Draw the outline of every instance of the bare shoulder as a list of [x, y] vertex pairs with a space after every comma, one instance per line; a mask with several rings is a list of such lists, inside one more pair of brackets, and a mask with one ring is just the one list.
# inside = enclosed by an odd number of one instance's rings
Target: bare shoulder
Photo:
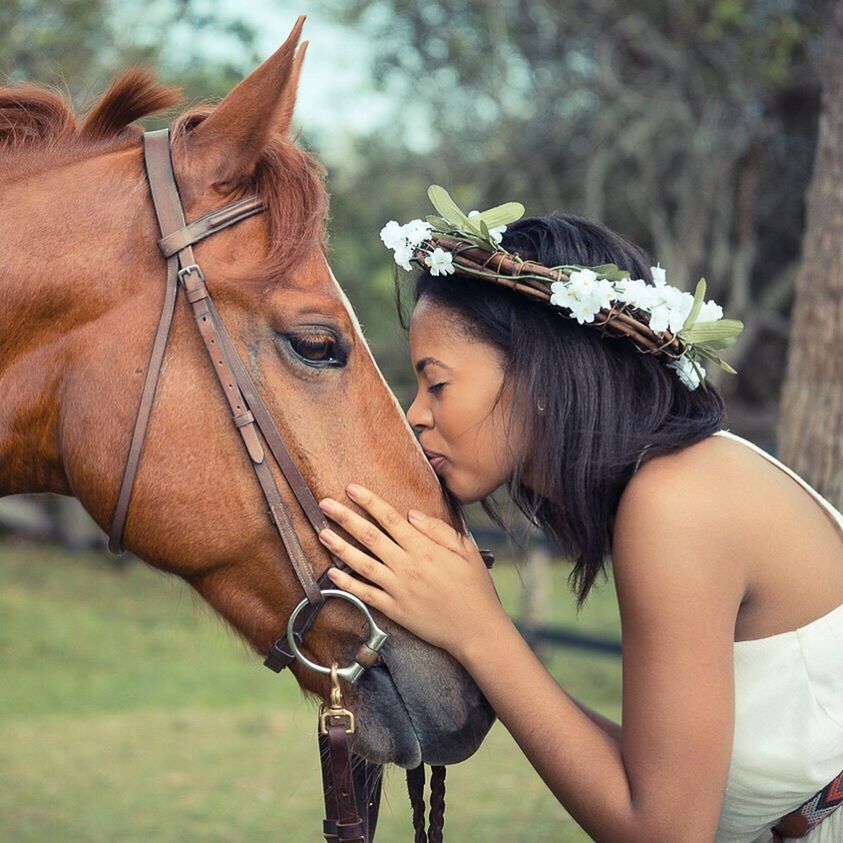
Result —
[[[747, 587], [752, 566], [751, 553], [753, 537], [746, 532], [752, 520], [749, 515], [758, 500], [757, 456], [743, 445], [720, 436], [712, 436], [675, 452], [655, 457], [643, 464], [624, 490], [617, 510], [612, 547], [613, 567], [617, 578], [625, 565], [633, 565], [640, 575], [642, 567], [655, 568], [655, 575], [664, 575], [658, 560], [668, 560], [672, 570], [682, 577], [708, 576], [718, 582], [723, 594], [731, 592], [739, 603]], [[683, 564], [695, 570], [680, 573]]]
[[725, 529], [730, 525], [742, 521], [748, 507], [758, 500], [759, 484], [762, 480], [758, 474], [758, 456], [745, 446], [722, 436], [711, 436], [696, 443], [669, 454], [657, 456], [644, 463], [628, 484], [619, 503], [615, 530], [641, 532], [656, 523], [681, 524], [688, 530], [718, 528]]

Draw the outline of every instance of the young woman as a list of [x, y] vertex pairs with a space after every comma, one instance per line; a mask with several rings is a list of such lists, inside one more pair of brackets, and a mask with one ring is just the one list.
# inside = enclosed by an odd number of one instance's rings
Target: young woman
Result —
[[[416, 283], [409, 342], [419, 391], [407, 415], [436, 473], [460, 504], [484, 500], [502, 485], [527, 516], [565, 548], [574, 565], [571, 576], [580, 604], [610, 559], [621, 617], [623, 648], [623, 726], [612, 722], [574, 699], [545, 671], [500, 605], [492, 580], [475, 548], [442, 522], [415, 511], [400, 514], [369, 490], [350, 485], [347, 497], [381, 526], [381, 530], [341, 501], [323, 500], [324, 511], [369, 551], [363, 552], [329, 530], [320, 539], [368, 583], [334, 570], [332, 580], [420, 637], [449, 651], [471, 673], [544, 782], [593, 840], [609, 843], [671, 841], [732, 843], [769, 840], [798, 838], [808, 825], [803, 813], [779, 820], [825, 787], [814, 810], [825, 818], [808, 833], [810, 843], [843, 842], [843, 811], [830, 810], [843, 796], [843, 526], [842, 515], [790, 470], [752, 444], [721, 429], [725, 411], [716, 387], [689, 390], [668, 366], [622, 339], [605, 336], [522, 294], [478, 280], [422, 272]], [[524, 219], [507, 230], [503, 248], [546, 266], [615, 264], [652, 284], [649, 259], [642, 250], [600, 225], [567, 215]]]

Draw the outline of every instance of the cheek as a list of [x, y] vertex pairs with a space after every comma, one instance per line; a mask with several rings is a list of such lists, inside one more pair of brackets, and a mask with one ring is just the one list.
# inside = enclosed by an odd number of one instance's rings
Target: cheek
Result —
[[445, 420], [445, 428], [439, 428], [445, 438], [453, 437], [450, 442], [453, 467], [451, 474], [447, 479], [450, 490], [460, 499], [478, 500], [490, 494], [508, 479], [513, 470], [512, 447], [507, 443], [506, 427], [500, 407], [495, 408], [492, 412], [477, 413], [477, 408], [464, 407], [463, 412]]

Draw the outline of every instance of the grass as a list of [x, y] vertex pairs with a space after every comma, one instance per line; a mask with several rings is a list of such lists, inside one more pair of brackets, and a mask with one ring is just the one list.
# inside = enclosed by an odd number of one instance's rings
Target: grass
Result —
[[[321, 797], [314, 733], [315, 705], [304, 700], [291, 677], [272, 674], [181, 582], [136, 564], [122, 571], [98, 554], [68, 554], [33, 544], [0, 544], [0, 840], [24, 843], [101, 841], [204, 841], [320, 841]], [[552, 797], [505, 730], [498, 723], [475, 756], [449, 770], [446, 830], [449, 841], [585, 841], [589, 839]], [[618, 721], [620, 715], [620, 659], [559, 648], [550, 653], [549, 669], [570, 694]], [[611, 583], [599, 587], [577, 621], [564, 582], [566, 568], [554, 571], [554, 621], [606, 635], [617, 635], [617, 612]], [[410, 814], [399, 770], [388, 774], [378, 840], [387, 843], [411, 839]], [[498, 564], [495, 576], [504, 604], [515, 610], [520, 584], [512, 565]]]

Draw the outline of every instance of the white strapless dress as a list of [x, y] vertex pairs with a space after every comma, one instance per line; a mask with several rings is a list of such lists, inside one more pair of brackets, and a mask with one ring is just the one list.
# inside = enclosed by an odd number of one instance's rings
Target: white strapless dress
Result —
[[[830, 782], [843, 768], [843, 604], [801, 628], [758, 639], [741, 641], [734, 643], [735, 711], [734, 741], [724, 801], [715, 843], [767, 843], [772, 839], [771, 826]], [[792, 477], [819, 503], [843, 535], [843, 515], [789, 467], [752, 443], [725, 430], [716, 433], [744, 443]], [[841, 806], [797, 843], [843, 843], [843, 810]]]

